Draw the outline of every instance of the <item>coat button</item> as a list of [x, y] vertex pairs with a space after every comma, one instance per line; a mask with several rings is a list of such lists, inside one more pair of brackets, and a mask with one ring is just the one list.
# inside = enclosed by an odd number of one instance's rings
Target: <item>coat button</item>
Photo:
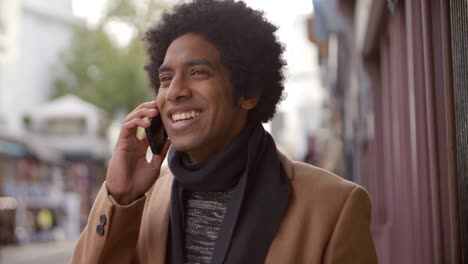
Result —
[[104, 226], [102, 225], [98, 225], [96, 229], [96, 231], [99, 236], [103, 236], [105, 231], [104, 230]]
[[106, 225], [107, 219], [105, 214], [101, 214], [100, 217], [100, 225]]

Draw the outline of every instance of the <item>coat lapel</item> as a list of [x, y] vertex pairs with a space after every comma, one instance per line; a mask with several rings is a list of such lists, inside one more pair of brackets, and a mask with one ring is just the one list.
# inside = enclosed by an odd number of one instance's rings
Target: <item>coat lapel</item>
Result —
[[148, 243], [146, 243], [148, 246], [148, 259], [152, 263], [163, 264], [165, 263], [168, 233], [170, 230], [170, 197], [172, 181], [173, 177], [167, 168], [167, 171], [161, 173], [160, 179], [156, 183], [152, 192], [152, 194], [148, 202], [148, 209], [146, 213], [149, 214], [144, 218], [148, 219], [148, 223], [146, 223], [147, 229]]

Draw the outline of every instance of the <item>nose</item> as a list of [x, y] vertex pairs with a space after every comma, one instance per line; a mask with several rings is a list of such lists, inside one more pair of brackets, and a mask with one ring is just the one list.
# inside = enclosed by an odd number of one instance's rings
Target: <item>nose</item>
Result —
[[169, 101], [175, 102], [184, 100], [190, 97], [191, 93], [187, 83], [185, 79], [182, 75], [178, 75], [173, 78], [167, 91], [166, 96], [166, 100]]

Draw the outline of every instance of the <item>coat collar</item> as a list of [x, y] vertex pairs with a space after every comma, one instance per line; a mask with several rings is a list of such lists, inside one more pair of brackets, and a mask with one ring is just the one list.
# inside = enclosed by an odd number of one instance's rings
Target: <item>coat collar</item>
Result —
[[278, 157], [287, 175], [290, 180], [293, 180], [294, 176], [294, 162], [282, 153], [279, 150], [278, 153]]

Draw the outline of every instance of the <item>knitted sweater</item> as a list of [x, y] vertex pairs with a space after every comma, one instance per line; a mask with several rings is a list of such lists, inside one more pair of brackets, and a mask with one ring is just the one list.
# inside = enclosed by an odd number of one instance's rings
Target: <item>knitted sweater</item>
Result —
[[184, 260], [185, 264], [209, 264], [211, 260], [217, 238], [232, 192], [189, 192], [184, 193], [185, 225]]

